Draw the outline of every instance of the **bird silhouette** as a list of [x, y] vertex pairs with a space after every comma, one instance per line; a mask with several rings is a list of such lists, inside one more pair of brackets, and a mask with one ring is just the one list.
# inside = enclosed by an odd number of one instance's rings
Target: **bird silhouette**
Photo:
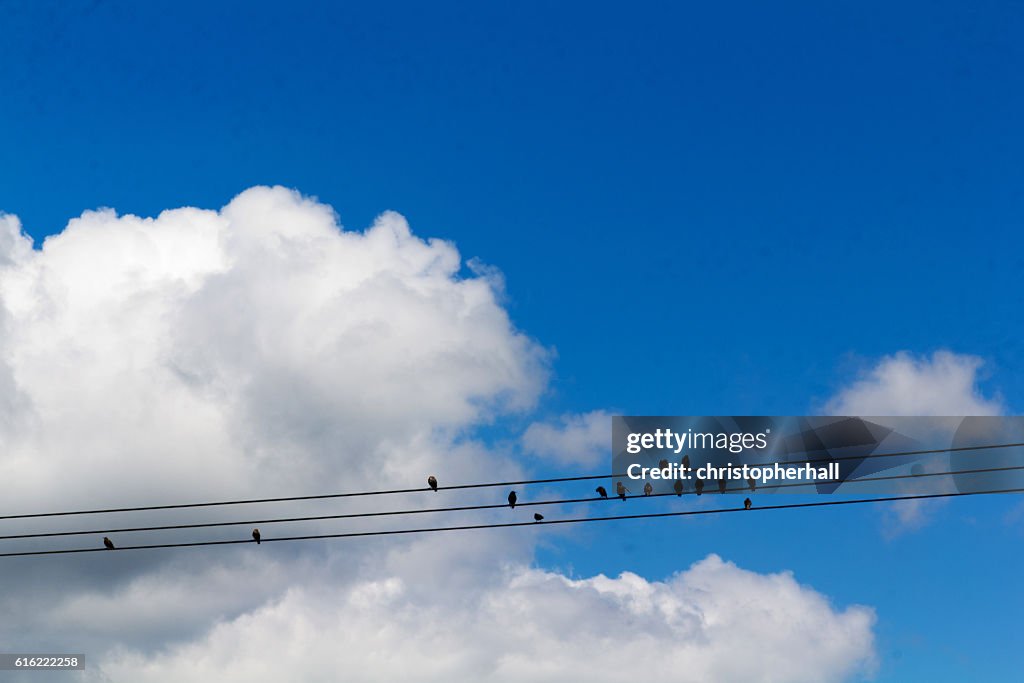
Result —
[[261, 543], [261, 536], [260, 532], [258, 528], [254, 528], [252, 532], [252, 537], [258, 545]]
[[514, 510], [515, 505], [517, 501], [517, 496], [514, 490], [510, 492], [508, 497], [508, 501], [510, 508]]
[[659, 463], [659, 469], [667, 469], [669, 466], [669, 461], [666, 459], [662, 459]]
[[685, 468], [689, 469], [690, 467], [690, 459], [688, 455], [684, 455], [681, 461], [682, 466]]
[[644, 496], [649, 496], [653, 493], [653, 488], [652, 484], [648, 482], [649, 483], [646, 483], [643, 490], [644, 494]]
[[534, 513], [534, 516], [535, 522], [541, 522], [544, 518], [544, 516], [539, 513]]
[[698, 477], [695, 482], [695, 486], [696, 492], [699, 497], [702, 493], [704, 486], [704, 481]]
[[756, 481], [753, 477], [749, 477], [751, 478], [748, 478], [748, 485], [751, 492], [754, 492], [756, 489]]
[[111, 550], [115, 549], [115, 547], [113, 543], [108, 537], [104, 537], [103, 539], [103, 543], [106, 549]]
[[429, 486], [435, 493], [438, 489], [438, 483], [436, 477], [432, 475], [429, 475], [427, 481]]
[[674, 490], [677, 496], [681, 496], [683, 492], [683, 484], [682, 480], [677, 479], [673, 485]]
[[725, 478], [721, 478], [718, 483], [718, 486], [720, 493], [725, 493], [727, 487]]
[[595, 492], [599, 494], [600, 497], [604, 498], [608, 498], [608, 494], [606, 489], [602, 486], [598, 486], [595, 490]]
[[752, 506], [752, 502], [750, 498], [749, 497], [744, 500], [744, 509], [746, 510], [750, 510]]
[[617, 489], [617, 494], [624, 502], [626, 499], [626, 493], [628, 490], [621, 482], [617, 482], [616, 491]]

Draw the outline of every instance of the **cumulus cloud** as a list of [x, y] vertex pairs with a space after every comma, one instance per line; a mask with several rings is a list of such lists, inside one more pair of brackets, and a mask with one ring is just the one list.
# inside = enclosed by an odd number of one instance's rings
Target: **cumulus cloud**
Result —
[[390, 575], [353, 583], [341, 589], [297, 587], [273, 603], [215, 627], [204, 641], [180, 646], [151, 659], [128, 654], [106, 664], [111, 678], [150, 683], [190, 680], [244, 681], [263, 680], [449, 681], [462, 680], [561, 682], [570, 679], [611, 683], [642, 669], [644, 677], [678, 681], [836, 681], [871, 670], [873, 611], [859, 606], [837, 611], [818, 593], [797, 583], [789, 573], [762, 575], [745, 571], [713, 555], [660, 583], [633, 574], [572, 580], [558, 574], [520, 567], [508, 568], [497, 583], [430, 600], [410, 595], [408, 579]]
[[593, 466], [601, 462], [610, 460], [611, 424], [611, 414], [600, 409], [589, 413], [564, 415], [556, 423], [544, 422], [537, 422], [530, 425], [522, 437], [523, 448], [529, 454], [550, 459], [560, 464], [567, 465]]
[[[849, 386], [841, 390], [825, 404], [825, 413], [836, 415], [895, 416], [919, 415], [924, 416], [1000, 415], [1006, 411], [1000, 396], [986, 397], [978, 385], [984, 362], [980, 357], [939, 350], [930, 356], [917, 356], [904, 351], [884, 357]], [[890, 540], [923, 527], [937, 510], [948, 503], [944, 499], [895, 501], [887, 507], [883, 515], [883, 534]], [[945, 483], [937, 479], [934, 485], [939, 486]]]
[[825, 413], [833, 415], [928, 416], [999, 415], [1005, 411], [1000, 397], [986, 397], [978, 387], [979, 375], [984, 360], [975, 356], [938, 350], [929, 357], [900, 352], [883, 358], [848, 387], [842, 389], [824, 405]]
[[110, 210], [85, 213], [34, 251], [11, 218], [6, 219], [0, 288], [3, 305], [3, 375], [11, 376], [0, 476], [24, 484], [11, 502], [97, 500], [115, 495], [122, 502], [149, 500], [173, 491], [199, 496], [246, 490], [303, 490], [311, 486], [359, 486], [373, 478], [378, 485], [419, 482], [423, 472], [441, 465], [436, 456], [408, 448], [433, 432], [461, 430], [496, 412], [530, 408], [545, 383], [546, 351], [514, 329], [486, 278], [457, 278], [461, 258], [451, 243], [416, 238], [400, 215], [386, 212], [364, 233], [339, 230], [331, 208], [281, 188], [254, 188], [241, 194], [219, 212], [187, 208], [165, 212], [153, 219], [117, 215]]
[[[343, 230], [331, 207], [283, 188], [256, 187], [244, 192], [218, 211], [182, 207], [148, 219], [104, 210], [86, 212], [36, 249], [14, 216], [0, 216], [0, 478], [18, 485], [5, 489], [3, 510], [12, 512], [417, 486], [432, 472], [444, 483], [518, 478], [522, 464], [475, 439], [474, 430], [512, 413], [529, 412], [547, 385], [549, 353], [512, 324], [501, 303], [501, 274], [475, 264], [466, 278], [454, 244], [415, 237], [403, 217], [385, 212], [365, 231]], [[223, 548], [19, 558], [0, 563], [0, 639], [10, 649], [65, 649], [70, 642], [90, 653], [90, 674], [95, 680], [306, 680], [564, 680], [564, 671], [586, 671], [598, 680], [619, 679], [641, 655], [681, 667], [672, 680], [839, 680], [871, 664], [872, 613], [857, 607], [839, 610], [788, 575], [757, 576], [713, 557], [662, 583], [628, 575], [577, 580], [532, 568], [533, 536], [512, 530], [472, 537], [395, 538]], [[582, 464], [607, 449], [607, 415], [597, 412], [531, 428], [523, 444], [532, 452]], [[74, 521], [77, 529], [276, 516], [280, 510], [214, 510]], [[248, 536], [248, 528], [117, 536], [128, 543]], [[373, 501], [351, 499], [290, 505], [288, 515], [359, 511]], [[379, 518], [358, 527], [329, 522], [264, 529], [264, 535], [373, 528], [387, 523]], [[46, 547], [98, 544], [102, 534], [45, 541]], [[61, 519], [19, 523], [18, 532], [73, 526]], [[745, 665], [734, 649], [760, 642]], [[5, 549], [29, 549], [44, 542], [5, 541]], [[611, 659], [611, 644], [623, 638], [625, 659]], [[427, 491], [409, 507], [436, 500]]]
[[[460, 277], [460, 256], [452, 243], [416, 238], [400, 215], [385, 212], [365, 233], [342, 230], [331, 208], [283, 188], [256, 187], [241, 194], [220, 211], [176, 208], [153, 218], [117, 215], [113, 210], [88, 211], [35, 249], [14, 216], [0, 217], [0, 480], [19, 484], [4, 490], [4, 513], [423, 485], [428, 471], [449, 482], [520, 476], [520, 466], [463, 437], [463, 432], [509, 411], [529, 409], [546, 384], [547, 351], [513, 327], [492, 285], [494, 277]], [[141, 602], [174, 573], [214, 577], [205, 586], [223, 586], [225, 575], [244, 576], [244, 567], [223, 568], [219, 554], [200, 550], [182, 555], [73, 556], [63, 563], [24, 559], [3, 562], [0, 578], [8, 588], [0, 603], [23, 632], [65, 634], [93, 615], [91, 635], [142, 645], [260, 604], [284, 588], [257, 573], [247, 591], [196, 601], [175, 611], [179, 625], [162, 624]], [[238, 519], [238, 511], [213, 510], [166, 515], [28, 521], [8, 532]], [[220, 538], [249, 530], [237, 528], [162, 534], [160, 541]], [[51, 585], [73, 586], [76, 592], [44, 591], [31, 607], [16, 599], [18, 589], [37, 590], [43, 577]], [[97, 544], [102, 535], [46, 540], [46, 547]], [[337, 513], [337, 505], [290, 506], [286, 515]], [[302, 577], [301, 564], [291, 559], [279, 576]], [[40, 547], [44, 542], [5, 542], [10, 551]], [[123, 544], [155, 541], [129, 534], [117, 539]], [[367, 503], [351, 501], [345, 511], [361, 510]], [[179, 603], [185, 587], [165, 602]]]

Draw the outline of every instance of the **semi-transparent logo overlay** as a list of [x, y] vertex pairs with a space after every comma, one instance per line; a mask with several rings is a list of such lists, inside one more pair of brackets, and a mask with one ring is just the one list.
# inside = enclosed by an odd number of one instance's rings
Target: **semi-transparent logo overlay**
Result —
[[1024, 417], [955, 416], [947, 417], [777, 416], [613, 416], [612, 421], [613, 482], [631, 492], [676, 493], [807, 493], [863, 495], [904, 495], [998, 491], [1024, 487]]

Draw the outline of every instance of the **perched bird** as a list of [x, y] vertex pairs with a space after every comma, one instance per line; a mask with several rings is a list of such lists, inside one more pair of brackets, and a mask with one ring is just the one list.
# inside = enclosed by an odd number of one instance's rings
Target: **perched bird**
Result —
[[682, 480], [677, 479], [673, 485], [674, 490], [677, 496], [681, 496], [683, 492], [683, 484]]
[[514, 510], [515, 505], [517, 500], [517, 496], [514, 490], [510, 492], [508, 497], [508, 501], [510, 508]]
[[428, 485], [435, 493], [438, 489], [438, 483], [436, 477], [432, 475], [430, 475], [427, 480]]
[[595, 490], [595, 491], [600, 497], [604, 498], [608, 498], [608, 494], [606, 489], [602, 486], [598, 486]]
[[545, 518], [539, 513], [534, 513], [534, 516], [535, 522], [540, 522]]
[[659, 469], [667, 469], [669, 466], [669, 461], [666, 459], [662, 459], [659, 463]]
[[749, 497], [744, 500], [744, 509], [746, 510], [750, 510], [752, 506], [752, 502], [750, 498]]
[[704, 486], [704, 481], [698, 477], [695, 482], [695, 487], [697, 495], [700, 496], [702, 493]]
[[690, 467], [690, 459], [688, 455], [684, 455], [681, 461], [682, 466], [687, 469], [691, 468]]
[[618, 496], [624, 501], [626, 500], [626, 493], [628, 490], [621, 482], [617, 482], [617, 486], [616, 488]]
[[113, 543], [108, 537], [104, 537], [103, 540], [104, 545], [106, 549], [111, 550], [115, 549], [115, 547]]
[[261, 543], [261, 536], [260, 532], [258, 528], [254, 528], [252, 532], [252, 537], [258, 545]]
[[719, 492], [725, 494], [727, 487], [725, 478], [721, 478], [718, 483]]
[[649, 483], [646, 483], [643, 490], [644, 494], [644, 496], [649, 496], [653, 493], [653, 488], [652, 484], [648, 482]]
[[753, 477], [749, 477], [751, 478], [748, 478], [748, 485], [751, 492], [754, 492], [756, 489], [756, 481]]

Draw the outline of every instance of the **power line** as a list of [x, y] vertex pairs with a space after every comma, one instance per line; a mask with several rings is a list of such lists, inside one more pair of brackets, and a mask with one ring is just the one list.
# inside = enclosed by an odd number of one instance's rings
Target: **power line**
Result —
[[[0, 541], [5, 540], [140, 532], [255, 525], [362, 518], [499, 509], [508, 507], [508, 503], [448, 507], [352, 513], [295, 517], [180, 524], [143, 527], [111, 528], [69, 531], [42, 532], [8, 535], [0, 535]], [[931, 473], [891, 475], [844, 480], [827, 480], [811, 482], [796, 482], [772, 485], [764, 488], [771, 489], [812, 486], [835, 483], [858, 483], [997, 472], [1024, 470], [1024, 465]], [[586, 498], [517, 502], [519, 507], [571, 504], [594, 502], [606, 500], [603, 496]], [[680, 496], [672, 491], [647, 495], [628, 495], [626, 499]], [[748, 486], [726, 487], [725, 493], [748, 491]], [[717, 495], [709, 490], [710, 496]]]
[[[261, 542], [277, 542], [398, 535], [468, 530], [489, 529], [640, 519], [647, 519], [741, 512], [778, 510], [914, 500], [934, 499], [993, 494], [1024, 493], [1024, 488], [967, 492], [928, 494], [834, 501], [829, 501], [761, 506], [747, 510], [743, 508], [730, 508], [653, 513], [547, 520], [540, 522], [519, 522], [371, 531], [308, 535], [271, 538], [263, 537]], [[252, 544], [253, 540], [229, 540], [123, 546], [115, 550], [134, 550], [243, 544]], [[72, 549], [12, 552], [0, 553], [0, 557], [28, 556], [104, 552], [108, 552], [107, 548], [76, 548]]]
[[[432, 491], [429, 487], [293, 496], [260, 498], [192, 503], [95, 509], [4, 515], [0, 515], [0, 520], [22, 519], [95, 514], [100, 514], [208, 507], [251, 504], [316, 500], [425, 492]], [[778, 464], [783, 465], [822, 463], [917, 455], [924, 455], [968, 451], [997, 449], [1024, 446], [1024, 442], [937, 449], [829, 457], [796, 461], [792, 460], [764, 463], [752, 463], [751, 466], [762, 467]], [[613, 474], [575, 476], [496, 482], [462, 484], [439, 486], [437, 490], [455, 490], [594, 480], [627, 477], [625, 473]], [[801, 454], [810, 454], [818, 451], [806, 451]], [[786, 456], [801, 455], [792, 453]]]

